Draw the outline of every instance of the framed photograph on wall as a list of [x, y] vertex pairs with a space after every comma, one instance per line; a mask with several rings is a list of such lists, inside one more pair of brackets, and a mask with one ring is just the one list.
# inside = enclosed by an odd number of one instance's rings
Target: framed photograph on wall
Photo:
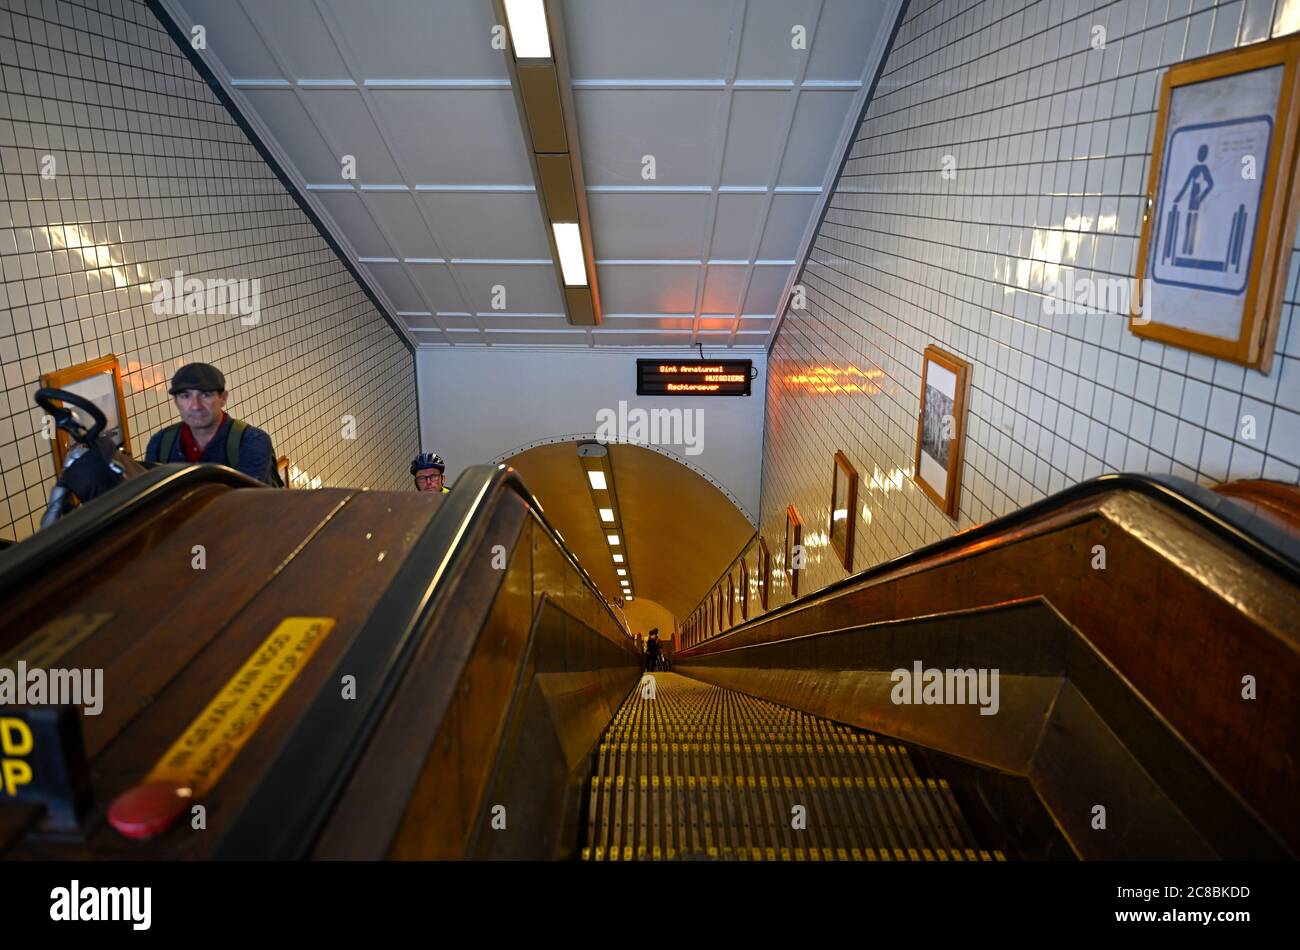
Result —
[[921, 384], [920, 407], [915, 463], [915, 478], [922, 490], [951, 518], [957, 517], [961, 477], [962, 449], [966, 427], [965, 421], [971, 364], [932, 344], [924, 350]]
[[794, 566], [795, 548], [802, 550], [802, 521], [794, 505], [788, 505], [787, 513], [784, 554], [786, 571], [789, 578], [792, 598], [798, 598], [798, 583], [801, 569]]
[[1296, 166], [1298, 126], [1300, 122], [1300, 34], [1171, 65], [1163, 77], [1136, 273], [1138, 292], [1129, 322], [1134, 334], [1268, 372], [1275, 345], [1297, 221]]
[[769, 584], [771, 571], [770, 560], [770, 552], [764, 538], [760, 537], [758, 543], [758, 551], [756, 556], [757, 590], [761, 609], [765, 611], [768, 609], [769, 597]]
[[739, 591], [740, 611], [742, 622], [748, 620], [749, 586], [749, 576], [746, 562], [743, 557], [739, 563]]
[[842, 451], [837, 451], [834, 460], [832, 494], [829, 533], [830, 542], [846, 570], [851, 572], [856, 519], [853, 515], [856, 509], [858, 474]]
[[[106, 425], [103, 433], [127, 454], [132, 453], [122, 385], [120, 364], [116, 355], [111, 354], [75, 366], [42, 374], [40, 386], [67, 390], [95, 404], [106, 417]], [[52, 441], [56, 475], [61, 472], [69, 445], [68, 435], [60, 430]], [[88, 428], [92, 422], [82, 411], [73, 408], [73, 416]]]

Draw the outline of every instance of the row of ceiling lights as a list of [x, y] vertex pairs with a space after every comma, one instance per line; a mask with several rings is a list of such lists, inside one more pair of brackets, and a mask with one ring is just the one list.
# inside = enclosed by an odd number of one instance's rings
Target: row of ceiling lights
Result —
[[624, 601], [631, 601], [634, 597], [630, 576], [630, 564], [627, 558], [626, 547], [621, 536], [622, 524], [607, 447], [595, 442], [579, 443], [578, 452], [589, 486], [601, 528], [611, 550], [611, 557]]
[[550, 224], [553, 258], [557, 263], [569, 323], [576, 325], [600, 325], [601, 315], [595, 276], [594, 255], [568, 70], [563, 51], [563, 24], [558, 10], [541, 0], [501, 0], [514, 53], [507, 66], [526, 138], [543, 217]]

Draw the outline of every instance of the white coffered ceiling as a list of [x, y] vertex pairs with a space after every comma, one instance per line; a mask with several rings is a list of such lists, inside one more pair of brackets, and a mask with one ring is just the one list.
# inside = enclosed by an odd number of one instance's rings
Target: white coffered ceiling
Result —
[[[163, 0], [163, 6], [186, 35], [196, 23], [206, 27], [205, 61], [392, 315], [419, 345], [764, 346], [857, 120], [866, 91], [898, 12], [899, 0], [562, 0], [604, 322], [596, 328], [568, 325], [502, 50], [493, 46], [494, 9], [488, 0]], [[356, 179], [343, 178], [343, 156], [355, 157]], [[794, 48], [801, 27], [807, 49]], [[642, 175], [653, 156], [654, 178]]]

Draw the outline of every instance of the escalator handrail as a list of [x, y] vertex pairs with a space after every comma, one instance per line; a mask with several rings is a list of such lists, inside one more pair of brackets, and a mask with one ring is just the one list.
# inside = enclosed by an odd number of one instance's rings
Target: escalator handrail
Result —
[[84, 554], [92, 541], [116, 529], [136, 511], [153, 504], [174, 493], [205, 484], [225, 485], [232, 488], [267, 487], [262, 483], [226, 466], [209, 463], [159, 465], [126, 481], [75, 509], [47, 528], [22, 541], [0, 551], [0, 604], [13, 593], [26, 587], [37, 577]]
[[[1300, 539], [1227, 497], [1178, 476], [1140, 473], [1110, 473], [1086, 480], [1009, 513], [856, 572], [693, 644], [688, 650], [799, 609], [815, 601], [882, 576], [948, 554], [986, 538], [1018, 528], [1064, 506], [1109, 492], [1130, 491], [1156, 499], [1220, 536], [1295, 584], [1300, 584]], [[694, 618], [716, 589], [716, 582], [688, 616]]]
[[[475, 524], [492, 510], [493, 498], [502, 491], [511, 490], [523, 499], [534, 516], [602, 604], [618, 630], [628, 632], [588, 574], [568, 550], [514, 468], [503, 464], [467, 467], [409, 551], [397, 573], [315, 697], [292, 726], [278, 752], [263, 770], [252, 792], [226, 827], [212, 855], [219, 859], [294, 859], [308, 854], [382, 718], [426, 627], [440, 609], [450, 583], [469, 554]], [[334, 690], [343, 675], [355, 676], [357, 697], [341, 703]]]

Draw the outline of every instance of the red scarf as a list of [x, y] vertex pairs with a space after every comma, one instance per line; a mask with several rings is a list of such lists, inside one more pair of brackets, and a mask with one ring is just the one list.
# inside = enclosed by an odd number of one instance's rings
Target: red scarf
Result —
[[[204, 449], [199, 447], [188, 424], [182, 423], [179, 440], [183, 456], [186, 461], [191, 463], [200, 461], [203, 455]], [[212, 435], [215, 440], [226, 420], [226, 414], [223, 410], [216, 432]]]

